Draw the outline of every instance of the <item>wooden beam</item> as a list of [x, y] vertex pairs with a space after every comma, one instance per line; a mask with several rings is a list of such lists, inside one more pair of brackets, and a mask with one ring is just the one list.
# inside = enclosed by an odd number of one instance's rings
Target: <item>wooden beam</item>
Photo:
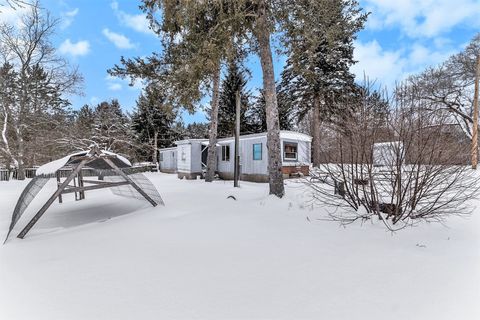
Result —
[[157, 206], [157, 203], [152, 199], [127, 175], [121, 170], [108, 158], [103, 158], [106, 163], [110, 165], [113, 169], [127, 181], [131, 184], [133, 188], [139, 192], [146, 200], [152, 204], [152, 206]]
[[70, 182], [72, 180], [73, 180], [78, 173], [87, 162], [87, 159], [83, 159], [77, 166], [61, 185], [58, 188], [47, 201], [37, 213], [29, 222], [25, 227], [18, 235], [17, 237], [23, 239], [29, 231], [36, 223], [55, 200], [62, 192]]
[[107, 182], [103, 184], [79, 187], [69, 188], [65, 188], [62, 192], [62, 194], [77, 192], [81, 192], [98, 189], [115, 187], [130, 184], [128, 181], [124, 181], [120, 182]]
[[83, 180], [84, 183], [97, 184], [101, 184], [110, 183], [110, 182], [102, 180]]

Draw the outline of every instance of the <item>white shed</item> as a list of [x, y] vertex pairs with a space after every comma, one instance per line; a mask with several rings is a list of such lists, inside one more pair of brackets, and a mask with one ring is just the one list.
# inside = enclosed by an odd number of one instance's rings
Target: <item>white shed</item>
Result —
[[403, 150], [403, 143], [400, 141], [389, 141], [391, 142], [375, 143], [373, 145], [372, 155], [373, 157], [373, 166], [395, 166], [398, 158], [402, 156]]
[[160, 171], [162, 172], [171, 173], [175, 173], [177, 170], [177, 147], [173, 147], [169, 148], [164, 148], [159, 150], [159, 155]]

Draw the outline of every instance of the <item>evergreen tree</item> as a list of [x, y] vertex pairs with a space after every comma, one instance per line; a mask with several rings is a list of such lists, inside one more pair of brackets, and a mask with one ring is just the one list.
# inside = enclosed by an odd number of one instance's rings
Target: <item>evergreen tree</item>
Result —
[[150, 84], [145, 89], [137, 101], [137, 109], [132, 117], [132, 128], [137, 134], [137, 138], [140, 142], [148, 145], [152, 155], [152, 162], [158, 163], [157, 154], [158, 148], [172, 146], [175, 135], [171, 130], [177, 115], [173, 107], [168, 102], [165, 95], [152, 84]]
[[[318, 0], [288, 3], [284, 9], [285, 15], [282, 21], [285, 32], [284, 42], [288, 56], [286, 66], [282, 74], [282, 90], [289, 99], [291, 106], [297, 110], [299, 120], [308, 112], [312, 111], [313, 159], [313, 164], [318, 166], [320, 158], [320, 123], [346, 111], [342, 107], [346, 104], [335, 104], [345, 94], [352, 91], [354, 87], [354, 77], [349, 70], [350, 66], [355, 62], [353, 58], [353, 43], [357, 34], [363, 27], [368, 15], [363, 12], [356, 0]], [[311, 16], [313, 11], [316, 17]], [[299, 19], [303, 23], [298, 23]]]
[[109, 102], [105, 101], [97, 105], [94, 112], [95, 115], [92, 140], [98, 144], [103, 149], [119, 153], [129, 154], [132, 146], [132, 136], [130, 119], [123, 112], [119, 103], [115, 98]]
[[[266, 117], [265, 100], [263, 90], [259, 89], [259, 95], [255, 99], [253, 106], [249, 112], [249, 116], [251, 120], [251, 124], [254, 129], [254, 132], [258, 133], [267, 131]], [[280, 93], [277, 95], [279, 118], [279, 122], [280, 130], [292, 130], [294, 127], [293, 114], [292, 116], [293, 110], [290, 101], [284, 92], [280, 91], [278, 85], [276, 91]]]
[[209, 127], [208, 123], [198, 123], [195, 122], [188, 124], [185, 129], [185, 132], [183, 138], [188, 139], [203, 139], [208, 138], [209, 134]]
[[240, 68], [238, 62], [233, 60], [228, 64], [227, 75], [223, 81], [221, 86], [218, 116], [218, 137], [229, 137], [235, 135], [236, 119], [236, 92], [238, 91], [240, 94], [241, 107], [240, 112], [240, 130], [241, 134], [255, 133], [255, 124], [253, 124], [249, 112], [250, 104], [249, 93], [246, 89], [247, 80], [246, 79], [246, 71]]

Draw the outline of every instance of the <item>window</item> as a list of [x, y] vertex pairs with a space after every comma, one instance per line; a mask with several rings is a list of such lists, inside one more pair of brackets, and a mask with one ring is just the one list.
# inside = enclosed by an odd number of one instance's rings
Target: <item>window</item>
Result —
[[253, 144], [253, 160], [262, 160], [262, 144], [260, 143], [256, 144]]
[[163, 154], [164, 153], [160, 152], [160, 161], [163, 161]]
[[230, 145], [223, 145], [222, 148], [222, 161], [230, 161]]
[[297, 160], [297, 143], [284, 142], [284, 160]]

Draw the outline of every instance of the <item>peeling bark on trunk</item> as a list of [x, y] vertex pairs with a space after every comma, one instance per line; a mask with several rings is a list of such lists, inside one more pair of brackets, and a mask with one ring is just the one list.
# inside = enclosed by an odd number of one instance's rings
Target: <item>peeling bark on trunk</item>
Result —
[[312, 162], [314, 167], [318, 167], [320, 164], [321, 151], [320, 150], [321, 135], [320, 124], [320, 100], [317, 95], [314, 99], [313, 112], [311, 121], [312, 141]]
[[211, 182], [214, 180], [216, 165], [216, 153], [217, 135], [218, 119], [219, 97], [220, 76], [221, 70], [219, 61], [217, 68], [213, 77], [213, 89], [211, 105], [210, 125], [209, 140], [209, 144], [207, 158], [207, 167], [205, 177], [205, 182]]
[[254, 31], [259, 47], [259, 54], [262, 68], [264, 93], [266, 104], [267, 140], [269, 181], [270, 193], [280, 198], [284, 196], [284, 192], [283, 176], [281, 171], [282, 165], [281, 157], [280, 134], [279, 117], [276, 93], [272, 55], [270, 44], [270, 34], [266, 14], [266, 5], [264, 1], [260, 1], [256, 27]]

